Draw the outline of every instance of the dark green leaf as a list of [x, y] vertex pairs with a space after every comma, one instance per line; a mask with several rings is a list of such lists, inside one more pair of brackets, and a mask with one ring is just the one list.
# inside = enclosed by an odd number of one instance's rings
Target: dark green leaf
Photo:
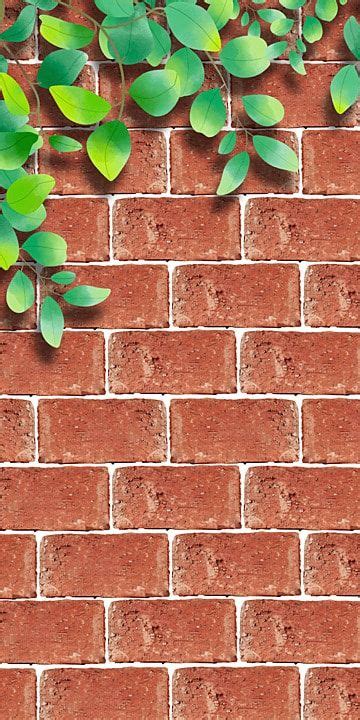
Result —
[[221, 140], [219, 144], [218, 151], [219, 154], [224, 155], [231, 153], [234, 149], [236, 144], [236, 134], [235, 130], [225, 134]]
[[298, 172], [298, 158], [294, 151], [286, 144], [268, 136], [256, 135], [253, 138], [253, 142], [256, 152], [265, 162], [273, 167], [291, 172]]
[[246, 27], [249, 24], [250, 18], [249, 12], [245, 11], [242, 16], [241, 19], [241, 25], [242, 27]]
[[211, 52], [218, 52], [221, 47], [221, 40], [215, 24], [208, 12], [196, 5], [192, 5], [185, 2], [175, 2], [165, 8], [165, 13], [171, 30], [176, 39], [184, 45], [195, 50], [203, 50]]
[[31, 281], [23, 271], [18, 270], [13, 277], [7, 289], [6, 298], [6, 303], [11, 310], [16, 313], [22, 313], [29, 309], [33, 305], [35, 298], [33, 283]]
[[134, 13], [134, 5], [133, 0], [95, 0], [96, 6], [106, 15], [111, 15], [115, 17], [120, 18], [131, 17]]
[[256, 37], [260, 37], [261, 33], [261, 28], [260, 23], [256, 20], [250, 24], [250, 25], [248, 29], [248, 35], [251, 36]]
[[356, 101], [360, 92], [360, 78], [354, 65], [345, 65], [335, 75], [332, 80], [330, 87], [331, 96], [334, 108], [338, 114], [342, 114], [352, 106]]
[[57, 284], [65, 286], [70, 285], [76, 278], [76, 273], [75, 273], [71, 271], [60, 271], [51, 275], [51, 280]]
[[146, 14], [146, 8], [144, 3], [138, 3], [135, 7], [135, 13], [133, 18], [120, 18], [112, 16], [105, 17], [102, 26], [105, 32], [99, 31], [99, 44], [104, 56], [110, 59], [117, 58], [116, 51], [125, 65], [135, 64], [144, 60], [152, 50], [154, 45], [154, 40]]
[[27, 159], [30, 153], [30, 150], [34, 142], [34, 137], [31, 133], [25, 132], [0, 132], [0, 168], [6, 170], [13, 170], [19, 168]]
[[58, 303], [52, 298], [52, 297], [48, 296], [42, 301], [40, 315], [40, 328], [41, 334], [47, 344], [54, 348], [60, 347], [62, 337], [64, 328], [64, 318], [63, 313]]
[[146, 59], [149, 64], [154, 67], [158, 66], [164, 57], [170, 52], [171, 46], [171, 39], [169, 34], [165, 28], [164, 28], [158, 23], [150, 19], [149, 24], [150, 29], [153, 36], [153, 47]]
[[53, 85], [61, 84], [62, 85], [71, 85], [77, 78], [86, 63], [88, 58], [87, 54], [82, 51], [78, 50], [61, 49], [52, 52], [45, 57], [40, 66], [37, 76], [37, 81], [41, 87], [48, 88]]
[[41, 24], [40, 27], [40, 34], [50, 43], [60, 48], [69, 49], [78, 49], [86, 46], [90, 44], [94, 37], [94, 31], [91, 29], [80, 24], [68, 22], [49, 15], [40, 15]]
[[283, 12], [276, 9], [261, 9], [257, 11], [257, 13], [260, 18], [266, 22], [271, 23], [278, 20], [282, 19], [286, 19], [286, 15]]
[[67, 244], [65, 240], [60, 236], [51, 232], [40, 231], [30, 236], [25, 242], [22, 247], [37, 263], [47, 267], [52, 267], [63, 264], [66, 260]]
[[8, 70], [8, 62], [6, 58], [1, 54], [0, 55], [0, 72], [2, 72], [6, 73]]
[[295, 10], [300, 8], [304, 6], [306, 1], [307, 0], [280, 0], [280, 4], [284, 7], [289, 10]]
[[19, 247], [17, 237], [12, 227], [4, 216], [0, 215], [0, 268], [6, 271], [18, 260], [19, 252]]
[[180, 82], [177, 73], [171, 70], [166, 69], [164, 70], [155, 70], [144, 73], [137, 78], [130, 87], [129, 93], [133, 100], [147, 113], [153, 116], [161, 116], [166, 114], [174, 108], [180, 96]]
[[188, 96], [198, 91], [204, 82], [204, 69], [203, 64], [200, 59], [194, 51], [188, 48], [182, 48], [174, 53], [169, 59], [166, 64], [165, 69], [175, 71], [178, 75], [180, 83], [180, 96]]
[[82, 307], [88, 307], [96, 305], [104, 301], [110, 295], [110, 290], [108, 289], [85, 285], [80, 285], [69, 290], [64, 293], [63, 298], [71, 305]]
[[193, 101], [190, 112], [190, 124], [194, 130], [208, 137], [213, 137], [219, 132], [224, 125], [226, 121], [227, 112], [219, 88], [202, 91]]
[[41, 205], [55, 185], [55, 181], [53, 177], [45, 174], [29, 175], [20, 178], [13, 183], [7, 191], [6, 198], [8, 204], [15, 212], [25, 215], [35, 212]]
[[49, 87], [49, 92], [65, 117], [74, 122], [81, 125], [91, 125], [100, 121], [106, 116], [111, 108], [110, 103], [95, 93], [84, 88], [75, 86], [57, 85]]
[[78, 151], [82, 149], [82, 144], [73, 138], [68, 136], [55, 134], [49, 137], [49, 144], [57, 151], [61, 153], [74, 152]]
[[8, 28], [0, 34], [0, 40], [4, 40], [6, 42], [22, 42], [28, 39], [33, 32], [35, 23], [36, 13], [36, 8], [30, 5], [22, 9], [15, 22], [12, 26]]
[[343, 32], [345, 41], [350, 51], [354, 56], [358, 60], [360, 60], [360, 25], [354, 16], [350, 16], [345, 24]]
[[296, 42], [296, 46], [300, 53], [305, 53], [307, 48], [306, 47], [306, 46], [302, 40], [301, 38], [298, 38]]
[[6, 201], [3, 201], [1, 206], [3, 214], [12, 226], [17, 230], [24, 232], [30, 232], [38, 228], [43, 223], [46, 218], [46, 211], [44, 206], [42, 205], [35, 211], [33, 213], [29, 213], [25, 215], [18, 213], [10, 208]]
[[27, 174], [25, 170], [21, 167], [14, 170], [0, 170], [0, 187], [7, 189], [9, 188], [11, 184], [21, 177], [25, 176]]
[[131, 150], [131, 142], [129, 133], [124, 123], [117, 120], [113, 120], [95, 129], [90, 135], [87, 141], [87, 152], [90, 159], [95, 166], [102, 174], [106, 178], [111, 181], [117, 177], [126, 164], [129, 158]]
[[28, 3], [42, 10], [49, 11], [53, 10], [58, 4], [57, 0], [24, 0]]
[[234, 76], [244, 78], [253, 77], [260, 74], [269, 67], [270, 63], [267, 52], [267, 44], [262, 38], [251, 36], [243, 36], [231, 40], [225, 45], [220, 54], [220, 58], [225, 68]]
[[17, 130], [21, 128], [27, 123], [28, 119], [28, 115], [13, 115], [7, 108], [4, 100], [0, 100], [0, 132], [6, 132], [13, 131]]
[[250, 155], [245, 151], [240, 153], [239, 153], [229, 159], [224, 168], [221, 180], [217, 189], [217, 195], [222, 196], [234, 192], [242, 183], [245, 179], [247, 175], [250, 163]]

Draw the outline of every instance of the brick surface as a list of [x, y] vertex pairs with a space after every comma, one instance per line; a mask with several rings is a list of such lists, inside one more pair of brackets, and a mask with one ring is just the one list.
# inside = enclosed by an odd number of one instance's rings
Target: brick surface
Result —
[[336, 399], [332, 400], [306, 400], [303, 404], [303, 438], [304, 444], [303, 457], [305, 462], [344, 463], [356, 463], [360, 461], [360, 400], [353, 400]]
[[360, 668], [354, 668], [328, 667], [330, 668], [312, 668], [307, 672], [305, 680], [305, 697], [304, 720], [326, 720], [332, 718], [336, 720], [357, 720], [360, 700]]
[[0, 669], [0, 720], [36, 720], [36, 674], [34, 670], [24, 669]]
[[67, 256], [69, 261], [78, 262], [105, 261], [109, 259], [109, 206], [107, 198], [79, 198], [64, 197], [60, 198], [47, 200], [45, 204], [47, 217], [41, 229], [52, 231], [64, 237], [68, 246]]
[[304, 574], [306, 591], [313, 595], [360, 595], [360, 535], [355, 533], [350, 534], [336, 533], [311, 534], [307, 540], [305, 550], [305, 565]]
[[[350, 52], [343, 38], [343, 29], [346, 21], [350, 15], [356, 14], [357, 0], [349, 0], [346, 6], [338, 5], [338, 12], [335, 21], [322, 23], [323, 27], [323, 35], [320, 41], [311, 44], [307, 44], [307, 56], [309, 60], [317, 59], [326, 61], [343, 60], [353, 60], [353, 56]], [[304, 18], [307, 15], [314, 15], [316, 0], [310, 0], [304, 9]]]
[[0, 462], [31, 462], [34, 458], [35, 441], [34, 434], [34, 410], [31, 402], [18, 399], [0, 399]]
[[356, 194], [358, 189], [358, 166], [357, 159], [359, 155], [360, 143], [360, 131], [350, 132], [343, 130], [335, 130], [333, 131], [305, 131], [303, 137], [304, 187], [304, 192], [311, 194], [337, 195], [346, 194]]
[[358, 327], [360, 323], [360, 268], [357, 264], [352, 266], [332, 265], [310, 266], [305, 277], [305, 297], [304, 310], [306, 323], [314, 327], [323, 326]]
[[8, 535], [0, 534], [0, 598], [33, 597], [36, 595], [36, 545], [34, 536], [26, 535]]

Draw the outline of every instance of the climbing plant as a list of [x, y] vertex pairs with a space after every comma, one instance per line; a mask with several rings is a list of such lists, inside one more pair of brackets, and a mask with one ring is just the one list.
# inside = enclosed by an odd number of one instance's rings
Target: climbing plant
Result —
[[[216, 136], [226, 124], [227, 108], [222, 91], [226, 87], [228, 75], [244, 79], [256, 77], [266, 71], [275, 59], [286, 58], [294, 72], [301, 76], [307, 74], [304, 59], [308, 46], [322, 39], [324, 25], [337, 19], [338, 0], [317, 0], [313, 14], [303, 11], [307, 0], [279, 0], [269, 4], [264, 0], [206, 0], [200, 5], [194, 0], [167, 0], [156, 6], [156, 0], [95, 0], [86, 11], [73, 0], [26, 0], [15, 22], [0, 33], [0, 184], [6, 192], [1, 204], [0, 227], [0, 268], [7, 270], [19, 262], [7, 288], [6, 303], [14, 313], [23, 313], [34, 304], [36, 284], [41, 287], [40, 330], [46, 342], [55, 348], [60, 345], [65, 320], [57, 296], [71, 305], [88, 308], [105, 300], [109, 293], [108, 289], [76, 284], [76, 274], [63, 268], [51, 274], [48, 269], [63, 265], [66, 260], [66, 240], [53, 232], [38, 230], [46, 216], [44, 202], [56, 185], [56, 179], [48, 175], [31, 173], [25, 168], [28, 161], [42, 145], [40, 88], [45, 89], [70, 124], [91, 127], [85, 149], [92, 163], [108, 181], [114, 181], [131, 157], [131, 139], [123, 118], [127, 93], [145, 114], [157, 117], [170, 113], [182, 97], [193, 96], [188, 122], [194, 131], [210, 138]], [[294, 174], [298, 171], [298, 156], [287, 143], [244, 126], [246, 148], [237, 153], [238, 133], [232, 130], [221, 138], [218, 148], [219, 155], [232, 155], [226, 162], [216, 191], [219, 196], [234, 193], [245, 180], [250, 164], [249, 144], [265, 164]], [[117, 119], [106, 120], [112, 107], [110, 102], [94, 92], [74, 84], [89, 58], [84, 49], [96, 40], [105, 58], [116, 62], [119, 72], [120, 102], [116, 104]], [[286, 110], [278, 99], [269, 95], [250, 93], [241, 97], [244, 113], [257, 127], [271, 128], [283, 119]], [[356, 101], [360, 90], [359, 74], [355, 62], [343, 65], [332, 81], [330, 91], [335, 110], [342, 115]], [[40, 35], [52, 48], [41, 61], [35, 81], [31, 80], [18, 56], [21, 45], [34, 31], [38, 15]], [[344, 40], [355, 60], [360, 60], [360, 24], [351, 16], [344, 26]], [[65, 134], [51, 134], [49, 141], [53, 153], [73, 153], [82, 149], [81, 143]], [[204, 89], [204, 62], [212, 64], [218, 78], [218, 88]], [[57, 11], [63, 8], [71, 10], [84, 22], [70, 22], [56, 16]], [[137, 65], [137, 75], [127, 91], [125, 73], [128, 65]], [[220, 33], [231, 23], [230, 41], [222, 41]], [[19, 66], [21, 85], [11, 74], [15, 63]], [[100, 21], [91, 14], [93, 4], [105, 17]], [[20, 247], [18, 233], [30, 233]], [[4, 19], [4, 1], [0, 0], [0, 19]], [[29, 106], [30, 93], [33, 97], [34, 111]]]

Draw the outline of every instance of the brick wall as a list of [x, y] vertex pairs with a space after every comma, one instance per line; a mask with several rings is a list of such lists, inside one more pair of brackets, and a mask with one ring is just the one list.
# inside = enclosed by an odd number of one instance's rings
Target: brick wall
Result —
[[[213, 197], [221, 165], [215, 151], [218, 142], [194, 137], [188, 129], [188, 100], [165, 119], [146, 119], [130, 101], [125, 108], [135, 150], [128, 167], [112, 186], [97, 174], [82, 152], [59, 159], [44, 144], [37, 167], [56, 176], [56, 194], [48, 202], [46, 228], [64, 234], [69, 244], [69, 259], [82, 281], [111, 287], [110, 299], [93, 311], [66, 310], [67, 331], [60, 351], [46, 348], [35, 332], [35, 313], [19, 318], [1, 308], [0, 393], [0, 720], [357, 720], [360, 715], [359, 565], [360, 549], [360, 385], [358, 368], [360, 307], [359, 164], [360, 133], [356, 129], [356, 109], [337, 117], [331, 110], [328, 94], [330, 79], [348, 56], [336, 21], [312, 51], [306, 78], [298, 78], [281, 62], [263, 76], [246, 84], [249, 91], [272, 93], [286, 104], [285, 124], [273, 134], [286, 139], [301, 154], [302, 168], [298, 178], [255, 162], [244, 185], [245, 194], [220, 200]], [[116, 101], [120, 86], [111, 64], [102, 62], [94, 45], [82, 81]], [[233, 82], [228, 123], [239, 127], [241, 82]], [[42, 121], [49, 132], [67, 122], [44, 100]], [[21, 53], [31, 73], [42, 49], [32, 38]], [[339, 10], [340, 26], [356, 6], [352, 0]], [[74, 129], [73, 137], [86, 137], [86, 131]], [[19, 3], [11, 2], [8, 20]], [[210, 68], [206, 82], [215, 84]], [[1, 295], [7, 285], [1, 276]]]

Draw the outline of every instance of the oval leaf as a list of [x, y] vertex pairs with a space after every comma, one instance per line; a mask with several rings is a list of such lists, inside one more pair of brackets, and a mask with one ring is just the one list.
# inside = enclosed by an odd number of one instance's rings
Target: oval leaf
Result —
[[282, 120], [284, 116], [284, 108], [281, 102], [277, 99], [267, 95], [258, 94], [260, 95], [250, 95], [241, 97], [247, 115], [258, 124], [268, 127], [274, 125]]
[[242, 36], [229, 41], [220, 53], [220, 58], [225, 68], [233, 75], [237, 77], [245, 78], [257, 76], [263, 72], [269, 67], [270, 63], [267, 53], [267, 44], [262, 38], [251, 36]]
[[22, 89], [15, 79], [5, 73], [0, 73], [0, 87], [3, 95], [4, 101], [10, 113], [14, 115], [27, 115], [30, 111], [30, 106], [26, 96]]
[[51, 232], [41, 231], [30, 236], [25, 242], [22, 247], [35, 261], [44, 266], [48, 267], [52, 267], [63, 264], [66, 260], [67, 244], [65, 240], [60, 236]]
[[190, 96], [199, 90], [204, 81], [204, 69], [203, 64], [197, 54], [192, 50], [188, 48], [182, 48], [174, 53], [169, 59], [166, 64], [166, 69], [174, 71], [178, 74], [180, 85], [180, 96]]
[[235, 130], [225, 134], [221, 140], [219, 144], [218, 153], [224, 155], [231, 153], [234, 149], [236, 144], [236, 134]]
[[49, 144], [57, 151], [61, 153], [75, 152], [82, 149], [82, 144], [78, 141], [71, 137], [63, 135], [54, 134], [49, 137]]
[[360, 60], [360, 24], [354, 16], [350, 16], [345, 24], [343, 33], [345, 41], [350, 51], [354, 56], [358, 60]]
[[137, 78], [130, 87], [129, 93], [132, 98], [144, 111], [153, 116], [161, 116], [166, 114], [174, 108], [180, 96], [180, 82], [177, 73], [173, 71], [165, 69], [166, 70], [155, 70], [144, 73]]
[[255, 135], [253, 138], [253, 142], [256, 152], [265, 162], [273, 167], [291, 172], [298, 172], [298, 159], [296, 154], [289, 146], [282, 142], [270, 137], [261, 135]]
[[207, 12], [201, 7], [184, 2], [175, 2], [165, 8], [165, 12], [169, 25], [170, 29], [177, 40], [186, 46], [196, 50], [203, 50], [211, 52], [218, 52], [221, 47], [221, 40], [216, 26], [213, 20]]
[[279, 19], [271, 23], [270, 29], [273, 34], [277, 36], [283, 36], [290, 32], [294, 24], [294, 20], [287, 18]]
[[4, 100], [0, 100], [0, 132], [4, 132], [14, 131], [19, 129], [23, 127], [28, 121], [28, 115], [15, 115], [10, 112], [6, 106]]
[[94, 31], [91, 29], [80, 24], [68, 22], [52, 16], [46, 15], [40, 15], [41, 24], [40, 27], [40, 33], [46, 41], [60, 48], [69, 49], [78, 49], [86, 46], [91, 43], [94, 37]]
[[271, 23], [278, 21], [276, 20], [281, 20], [286, 19], [286, 15], [281, 11], [276, 9], [261, 9], [257, 11], [258, 16], [266, 22]]
[[15, 170], [0, 170], [0, 186], [3, 188], [8, 189], [12, 183], [21, 177], [25, 176], [27, 173], [23, 168], [19, 168]]
[[64, 292], [63, 298], [71, 305], [82, 307], [88, 307], [96, 305], [104, 301], [110, 295], [110, 289], [101, 288], [87, 285], [81, 285]]
[[146, 6], [142, 3], [138, 3], [135, 8], [134, 16], [131, 19], [127, 18], [120, 19], [111, 15], [106, 17], [103, 22], [102, 26], [106, 32], [99, 31], [99, 44], [104, 56], [110, 59], [117, 58], [117, 53], [125, 65], [130, 64], [135, 64], [144, 60], [152, 50], [154, 45], [154, 41], [153, 37], [146, 14]]
[[51, 279], [54, 283], [65, 286], [70, 285], [76, 278], [76, 273], [75, 273], [71, 271], [60, 271], [51, 275]]
[[226, 25], [230, 19], [233, 13], [233, 0], [210, 0], [208, 11], [214, 22], [218, 30], [222, 29]]
[[55, 186], [55, 181], [51, 176], [43, 174], [37, 175], [28, 175], [17, 180], [7, 189], [6, 199], [9, 206], [18, 213], [26, 215], [35, 211], [39, 208], [48, 195]]
[[78, 50], [61, 49], [52, 52], [45, 57], [40, 66], [37, 76], [37, 81], [41, 87], [48, 88], [53, 85], [61, 84], [62, 85], [71, 85], [77, 78], [86, 63], [88, 58], [87, 54], [82, 51]]
[[277, 58], [281, 56], [286, 50], [288, 46], [288, 45], [287, 41], [279, 41], [268, 46], [267, 49], [267, 56], [269, 60], [272, 60]]
[[315, 7], [315, 12], [318, 17], [322, 20], [327, 22], [331, 22], [336, 16], [338, 12], [338, 6], [336, 0], [317, 0]]
[[0, 132], [0, 166], [2, 170], [14, 170], [21, 167], [29, 156], [31, 148], [36, 138], [35, 138], [33, 133], [23, 132]]
[[104, 177], [111, 181], [115, 179], [119, 174], [128, 161], [131, 150], [131, 142], [129, 133], [124, 123], [114, 120], [103, 125], [95, 129], [90, 135], [87, 141], [87, 152], [91, 161]]
[[64, 328], [64, 318], [63, 313], [58, 303], [53, 298], [48, 296], [42, 302], [40, 313], [40, 327], [41, 335], [50, 347], [58, 348], [60, 346]]
[[226, 122], [227, 112], [221, 94], [220, 89], [216, 88], [202, 92], [195, 98], [192, 104], [190, 112], [190, 122], [193, 129], [207, 137], [213, 137], [219, 132]]
[[0, 268], [7, 270], [18, 260], [19, 252], [19, 247], [16, 234], [8, 221], [0, 214]]
[[12, 26], [8, 28], [0, 34], [0, 39], [6, 42], [22, 42], [28, 39], [33, 32], [36, 18], [36, 8], [30, 5], [22, 9], [16, 20]]
[[313, 43], [321, 39], [323, 34], [323, 30], [321, 22], [315, 17], [307, 16], [304, 23], [303, 30], [303, 35], [306, 41], [310, 43]]
[[171, 39], [169, 34], [165, 28], [164, 28], [158, 23], [153, 20], [149, 19], [149, 25], [153, 38], [153, 47], [146, 59], [149, 64], [154, 67], [158, 66], [163, 58], [170, 52], [171, 46]]
[[134, 13], [134, 5], [133, 0], [95, 0], [95, 5], [106, 15], [112, 15], [119, 18], [126, 17], [131, 17]]
[[354, 65], [349, 65], [341, 68], [333, 78], [330, 87], [331, 96], [334, 108], [338, 114], [342, 114], [352, 106], [356, 101], [360, 91], [360, 78]]
[[46, 211], [44, 206], [42, 205], [35, 211], [26, 215], [18, 213], [11, 208], [9, 206], [6, 201], [2, 201], [2, 212], [12, 227], [21, 232], [31, 232], [39, 227], [43, 223], [46, 218]]
[[240, 153], [239, 153], [229, 159], [224, 168], [221, 180], [217, 190], [217, 195], [225, 195], [234, 192], [245, 179], [250, 165], [250, 155], [245, 151]]
[[33, 305], [35, 298], [33, 283], [23, 271], [18, 270], [12, 279], [7, 289], [6, 298], [6, 303], [11, 310], [16, 313], [22, 313], [29, 309]]
[[83, 125], [90, 125], [98, 122], [106, 116], [111, 108], [110, 103], [101, 97], [90, 91], [81, 87], [60, 85], [50, 86], [49, 91], [57, 105], [65, 117], [78, 124]]
[[291, 66], [298, 74], [302, 75], [306, 75], [306, 69], [302, 58], [300, 54], [293, 50], [291, 50], [289, 54], [289, 61]]

